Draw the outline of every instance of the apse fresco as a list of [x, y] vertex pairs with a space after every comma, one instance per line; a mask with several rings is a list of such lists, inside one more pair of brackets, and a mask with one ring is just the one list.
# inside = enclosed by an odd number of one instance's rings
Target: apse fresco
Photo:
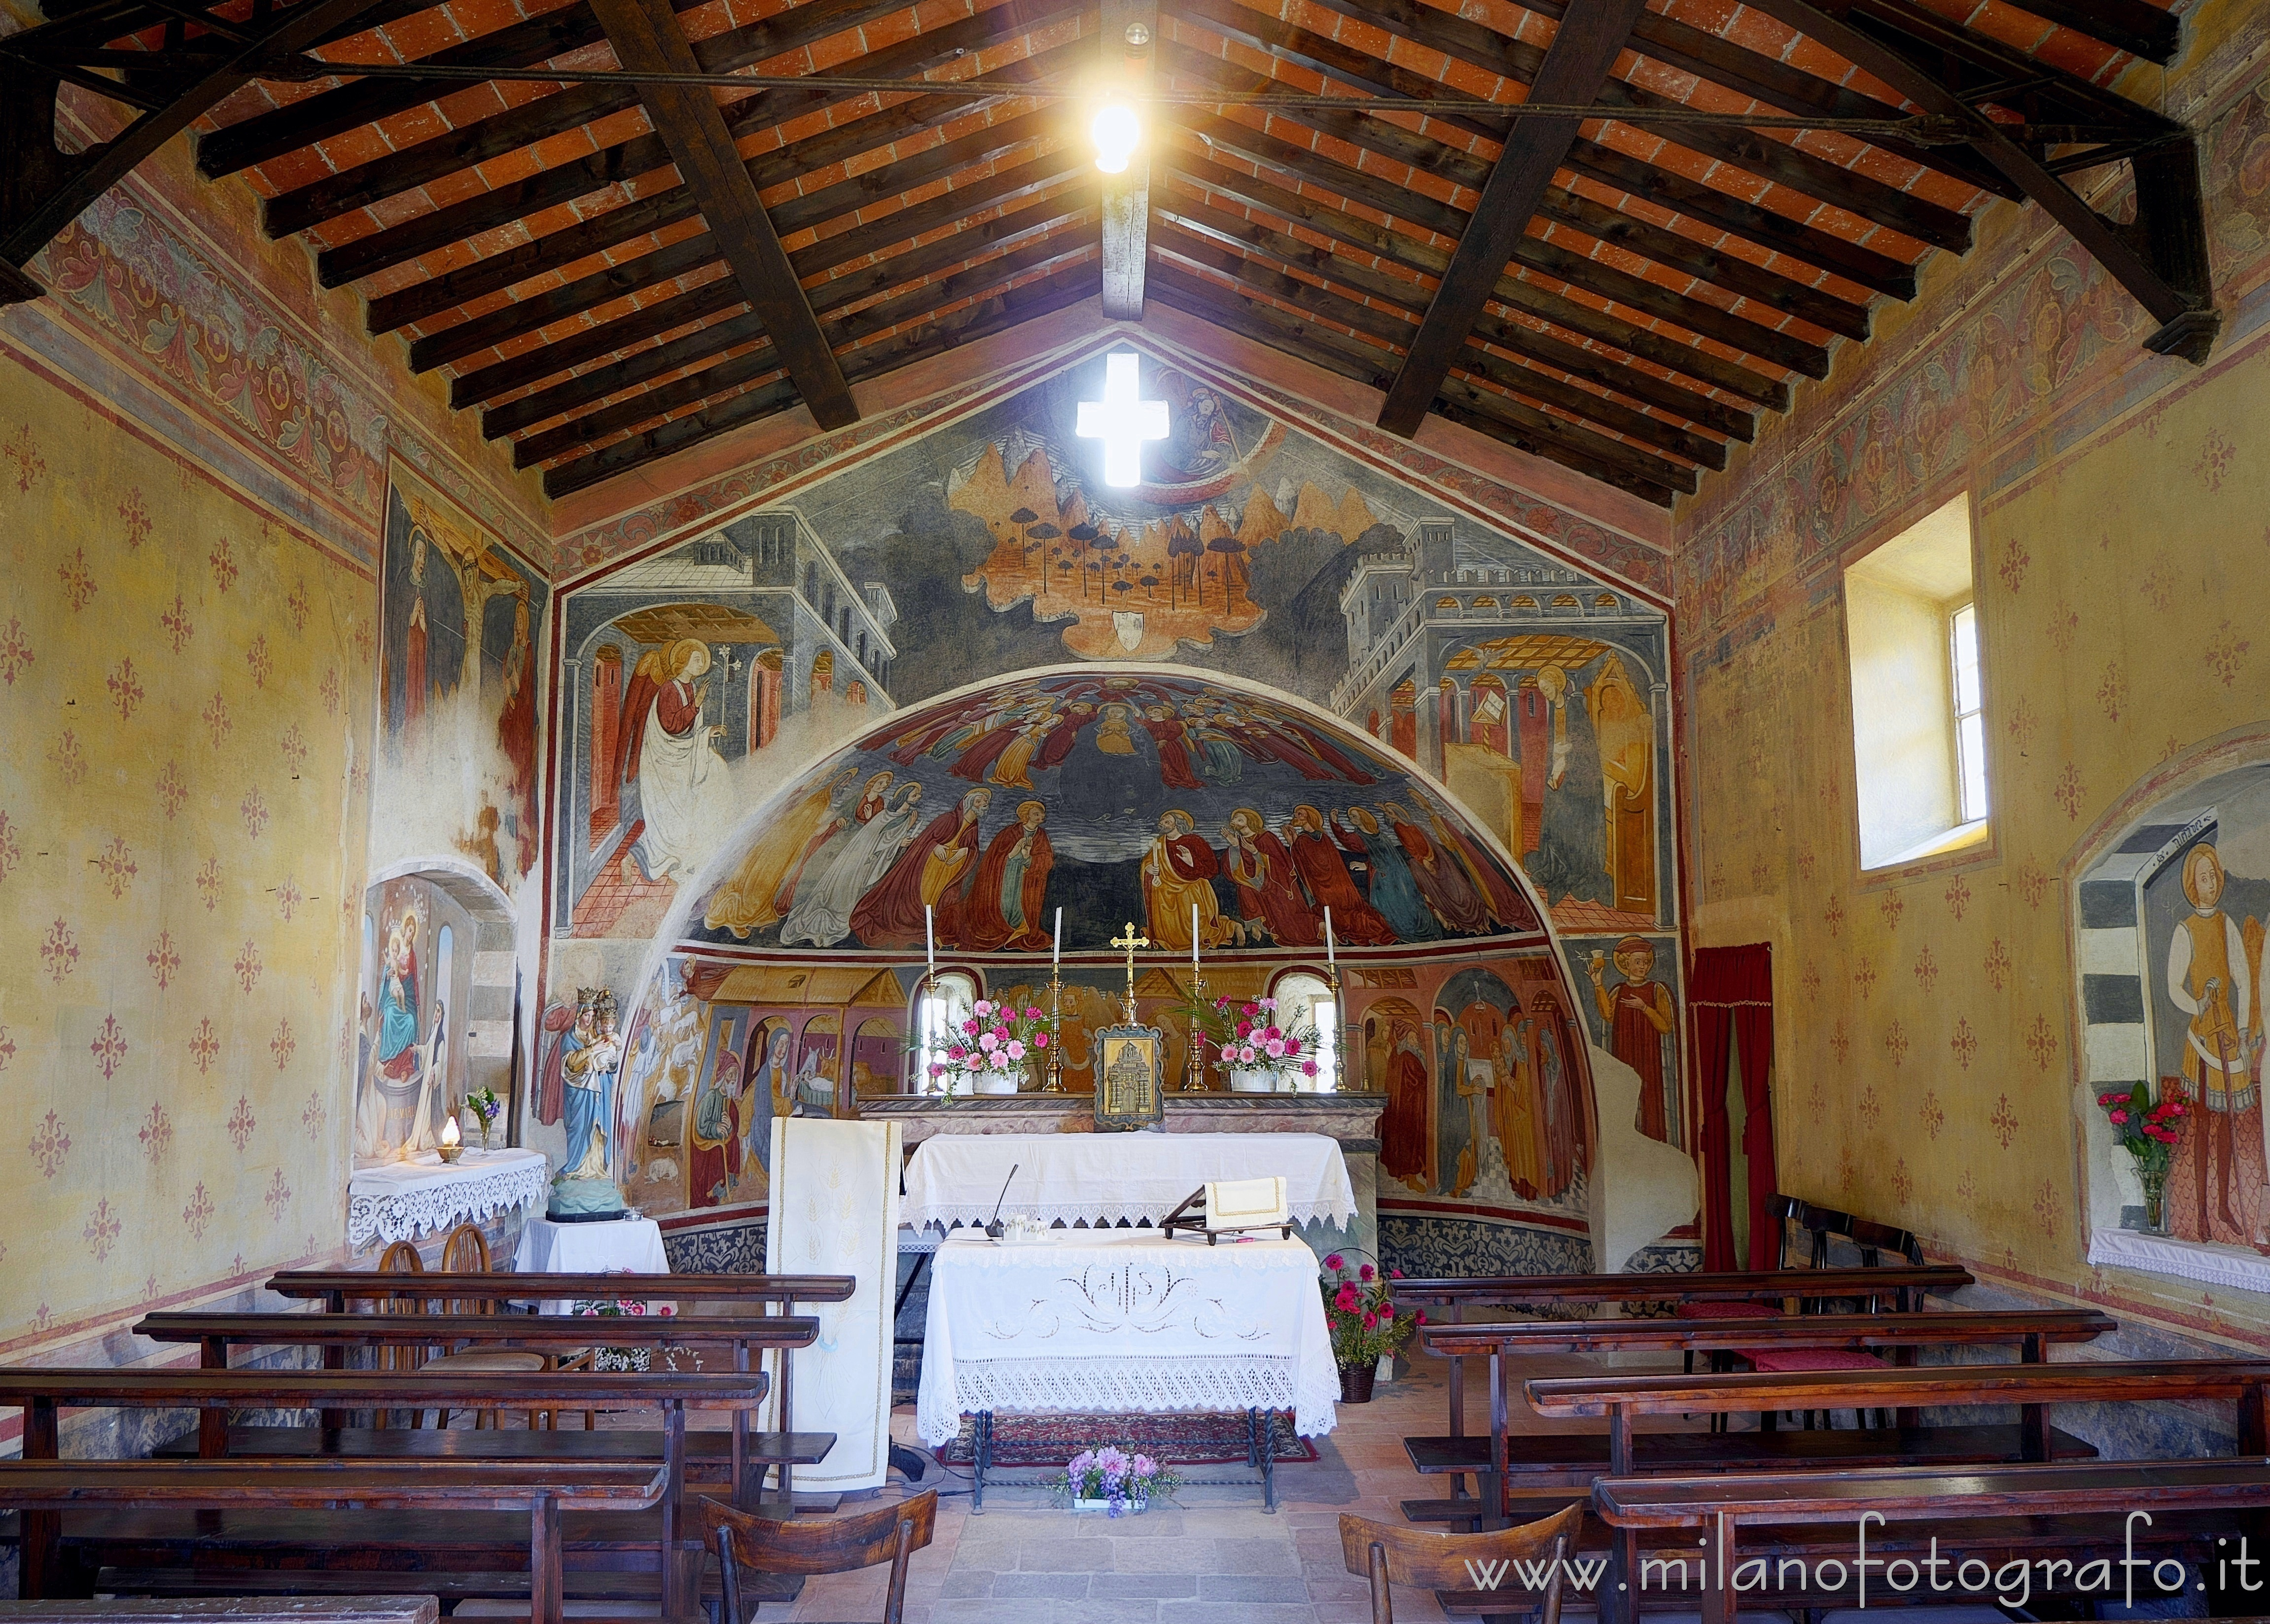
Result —
[[[1222, 388], [1146, 356], [1141, 391], [1169, 404], [1169, 438], [1145, 449], [1145, 483], [1125, 490], [1102, 485], [1098, 445], [1073, 433], [1079, 401], [1098, 397], [1104, 366], [1100, 353], [714, 530], [628, 560], [566, 595], [556, 918], [574, 937], [646, 939], [741, 810], [896, 710], [983, 678], [1079, 661], [1165, 663], [1258, 684], [1319, 706], [1440, 781], [1522, 864], [1563, 931], [1608, 937], [1674, 930], [1665, 614], [1623, 584], [1524, 538], [1512, 514], [1500, 530], [1257, 410]], [[986, 838], [1077, 743], [1084, 779], [1158, 819], [1185, 797], [1300, 769], [1200, 728], [1157, 747], [1140, 711], [1072, 721], [1069, 700], [1000, 728], [979, 725], [966, 785], [987, 788]], [[1470, 935], [1471, 903], [1392, 885], [1377, 911], [1400, 942]], [[909, 811], [909, 765], [896, 763], [877, 844], [925, 829], [967, 790], [928, 779]], [[1220, 851], [1221, 821], [1242, 803], [1216, 797], [1186, 809]], [[726, 913], [761, 937], [775, 899], [753, 894]], [[797, 923], [804, 945], [849, 922], [838, 908]], [[1065, 860], [1060, 817], [1044, 825], [1055, 857]], [[879, 940], [906, 931], [896, 917], [872, 920]], [[1361, 841], [1401, 843], [1391, 824]], [[1305, 928], [1287, 914], [1267, 939]], [[1350, 783], [1326, 760], [1324, 782]]]
[[1159, 950], [1218, 952], [1320, 949], [1328, 907], [1338, 945], [1351, 951], [1540, 931], [1536, 908], [1449, 802], [1384, 749], [1327, 729], [1305, 711], [1191, 677], [1071, 673], [1011, 680], [960, 700], [908, 711], [861, 738], [751, 834], [737, 862], [696, 905], [694, 939], [768, 947], [921, 953], [930, 927], [941, 951], [1027, 953], [1048, 949], [1061, 907], [1067, 948], [1101, 950], [1132, 919]]

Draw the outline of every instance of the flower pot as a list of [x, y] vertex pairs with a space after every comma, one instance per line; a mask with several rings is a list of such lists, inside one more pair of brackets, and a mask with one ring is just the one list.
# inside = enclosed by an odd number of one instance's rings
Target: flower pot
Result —
[[975, 1077], [973, 1093], [982, 1095], [1013, 1095], [1020, 1091], [1023, 1073], [1014, 1071], [991, 1071], [979, 1073]]
[[[1071, 1503], [1072, 1510], [1079, 1511], [1111, 1513], [1114, 1503], [1107, 1498], [1086, 1498], [1075, 1497]], [[1138, 1515], [1147, 1509], [1147, 1498], [1127, 1498], [1118, 1502], [1118, 1514], [1123, 1515]]]
[[1344, 1365], [1339, 1367], [1340, 1402], [1346, 1404], [1365, 1404], [1372, 1401], [1376, 1374], [1376, 1362], [1353, 1366]]
[[1228, 1070], [1230, 1091], [1234, 1093], [1266, 1094], [1278, 1092], [1280, 1086], [1279, 1074], [1273, 1068], [1230, 1066]]

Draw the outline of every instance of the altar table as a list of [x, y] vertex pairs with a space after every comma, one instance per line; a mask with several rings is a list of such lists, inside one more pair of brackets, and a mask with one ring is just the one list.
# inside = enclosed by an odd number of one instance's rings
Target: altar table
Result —
[[467, 1146], [456, 1164], [444, 1164], [436, 1152], [425, 1152], [402, 1161], [352, 1170], [349, 1183], [347, 1239], [352, 1249], [408, 1239], [448, 1229], [461, 1221], [485, 1221], [499, 1212], [545, 1205], [550, 1189], [547, 1160], [537, 1151], [518, 1147], [486, 1151]]
[[[1297, 1433], [1313, 1437], [1333, 1428], [1339, 1383], [1313, 1252], [1301, 1241], [1271, 1238], [1208, 1246], [1202, 1241], [1166, 1239], [1148, 1230], [1102, 1230], [1035, 1245], [1001, 1246], [980, 1235], [951, 1235], [938, 1249], [931, 1289], [916, 1416], [917, 1435], [934, 1448], [956, 1436], [965, 1413], [979, 1418], [976, 1505], [979, 1509], [993, 1413], [1247, 1413], [1250, 1420], [1289, 1409]], [[1273, 1451], [1264, 1445], [1257, 1460], [1273, 1510]]]
[[[651, 1219], [627, 1219], [597, 1222], [558, 1223], [539, 1215], [530, 1219], [523, 1228], [513, 1265], [516, 1273], [624, 1273], [664, 1274], [671, 1272], [658, 1225]], [[540, 1313], [558, 1315], [574, 1312], [574, 1303], [547, 1300], [540, 1304]]]
[[[905, 1168], [901, 1221], [919, 1231], [926, 1226], [983, 1225], [1001, 1199], [1001, 1212], [1029, 1213], [1045, 1222], [1093, 1220], [1136, 1223], [1161, 1219], [1205, 1183], [1284, 1175], [1290, 1214], [1296, 1222], [1321, 1221], [1345, 1227], [1357, 1212], [1356, 1198], [1339, 1143], [1326, 1135], [1307, 1133], [1058, 1134], [939, 1134], [920, 1142]], [[1005, 1200], [1001, 1190], [1014, 1167]]]

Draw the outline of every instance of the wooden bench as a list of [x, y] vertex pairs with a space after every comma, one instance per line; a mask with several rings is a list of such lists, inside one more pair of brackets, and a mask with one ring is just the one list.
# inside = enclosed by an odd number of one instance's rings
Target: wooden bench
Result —
[[[1398, 1279], [1393, 1285], [1399, 1307], [1448, 1309], [1450, 1324], [1461, 1323], [1466, 1309], [1536, 1309], [1577, 1305], [1668, 1302], [1679, 1307], [1714, 1304], [1741, 1306], [1869, 1297], [1889, 1292], [1901, 1312], [1919, 1310], [1926, 1295], [1943, 1295], [1976, 1282], [1972, 1273], [1957, 1266], [1917, 1266], [1882, 1269], [1786, 1269], [1680, 1273], [1571, 1274]], [[1465, 1359], [1455, 1355], [1448, 1359], [1449, 1435], [1465, 1435]], [[1412, 1502], [1406, 1506], [1435, 1506], [1435, 1516], [1450, 1514], [1456, 1502]], [[1453, 1476], [1454, 1487], [1463, 1495], [1465, 1473]]]
[[[452, 1273], [441, 1278], [392, 1275], [359, 1271], [284, 1271], [270, 1278], [266, 1288], [287, 1298], [322, 1301], [331, 1313], [344, 1312], [351, 1302], [424, 1300], [553, 1302], [606, 1301], [630, 1296], [702, 1305], [753, 1303], [790, 1310], [798, 1304], [847, 1302], [857, 1291], [857, 1278], [846, 1275], [752, 1275], [707, 1273], [629, 1276], [624, 1274], [497, 1272]], [[779, 1359], [775, 1417], [779, 1434], [794, 1434], [792, 1361], [784, 1354]], [[802, 1462], [778, 1457], [766, 1465], [778, 1469], [781, 1502], [799, 1509], [811, 1509], [794, 1498], [793, 1467]], [[344, 1348], [326, 1351], [326, 1365], [341, 1364]], [[750, 1368], [737, 1359], [737, 1370]], [[667, 1289], [650, 1289], [666, 1281]]]
[[[1977, 1561], [1992, 1570], [2012, 1560], [2039, 1566], [2053, 1584], [2060, 1560], [2069, 1576], [2098, 1555], [2123, 1559], [2138, 1544], [2153, 1554], [2244, 1531], [2243, 1514], [2270, 1508], [2270, 1457], [2251, 1456], [2236, 1459], [2018, 1465], [1948, 1474], [1925, 1470], [1749, 1474], [1688, 1478], [1606, 1477], [1593, 1485], [1593, 1508], [1628, 1554], [1611, 1563], [1601, 1595], [1603, 1621], [1633, 1615], [1644, 1594], [1616, 1587], [1632, 1583], [1632, 1536], [1643, 1530], [1676, 1534], [1680, 1548], [1705, 1552], [1702, 1609], [1705, 1624], [1733, 1624], [1745, 1592], [1745, 1562], [1770, 1551], [1762, 1579], [1777, 1561], [1815, 1585], [1820, 1557], [1836, 1560], [1844, 1579], [1864, 1541], [1886, 1567], [1927, 1537], [1949, 1551], [1948, 1565]], [[1910, 1560], [1910, 1583], [1894, 1589], [1884, 1573], [1874, 1591], [1881, 1605], [1903, 1605], [1920, 1578], [1920, 1564]], [[1776, 1533], [1745, 1554], [1742, 1531], [1763, 1527]], [[1831, 1531], [1830, 1540], [1813, 1543], [1789, 1534], [1808, 1529]], [[2113, 1567], [2111, 1589], [2120, 1591], [2134, 1570]], [[1794, 1549], [1818, 1553], [1813, 1568], [1787, 1554]], [[2147, 1576], [2145, 1596], [2163, 1600], [2167, 1591]], [[1868, 1583], [1862, 1568], [1851, 1575], [1856, 1589]], [[1821, 1605], [1817, 1589], [1799, 1605]], [[1780, 1598], [1754, 1598], [1751, 1605], [1777, 1605]], [[2148, 1513], [2140, 1527], [2130, 1516]]]
[[[329, 1413], [352, 1408], [559, 1408], [596, 1402], [609, 1408], [657, 1409], [664, 1418], [662, 1465], [542, 1461], [382, 1461], [329, 1457], [307, 1461], [162, 1461], [130, 1464], [163, 1472], [352, 1472], [364, 1467], [412, 1476], [419, 1472], [556, 1474], [571, 1482], [577, 1473], [663, 1474], [657, 1528], [649, 1537], [657, 1548], [666, 1613], [679, 1613], [680, 1507], [685, 1483], [685, 1416], [687, 1406], [745, 1412], [760, 1404], [769, 1383], [762, 1373], [686, 1374], [414, 1372], [1, 1368], [0, 1407], [23, 1410], [23, 1458], [30, 1464], [57, 1459], [60, 1412], [64, 1408], [113, 1407], [178, 1409], [313, 1408]], [[59, 1578], [63, 1530], [56, 1510], [27, 1508], [23, 1526], [23, 1592], [35, 1598], [53, 1594]], [[247, 1502], [231, 1500], [218, 1503], [241, 1511]]]
[[[197, 1344], [204, 1369], [226, 1369], [232, 1346], [454, 1346], [474, 1343], [570, 1352], [594, 1346], [730, 1348], [736, 1373], [750, 1369], [749, 1350], [811, 1346], [819, 1333], [816, 1317], [783, 1316], [578, 1317], [521, 1315], [224, 1314], [189, 1312], [151, 1314], [134, 1327], [134, 1333], [160, 1342]], [[599, 1443], [602, 1434], [551, 1435], [551, 1442], [538, 1445], [525, 1434], [489, 1433], [469, 1438], [446, 1430], [409, 1435], [433, 1442], [395, 1443], [403, 1435], [379, 1429], [330, 1428], [320, 1436], [300, 1428], [228, 1429], [226, 1411], [209, 1409], [202, 1413], [197, 1452], [200, 1456], [412, 1455], [564, 1460], [637, 1457], [663, 1452], [658, 1437], [627, 1455], [623, 1443]], [[834, 1445], [835, 1434], [781, 1431], [750, 1433], [746, 1411], [735, 1410], [731, 1440], [703, 1441], [698, 1452], [709, 1463], [726, 1450], [734, 1502], [747, 1509], [756, 1492], [747, 1475], [753, 1465], [759, 1483], [774, 1466], [817, 1464]], [[637, 1434], [604, 1435], [637, 1439]]]
[[[1487, 1358], [1490, 1427], [1487, 1436], [1407, 1437], [1406, 1451], [1421, 1475], [1478, 1476], [1478, 1498], [1411, 1502], [1404, 1509], [1412, 1520], [1468, 1522], [1499, 1527], [1515, 1471], [1531, 1488], [1580, 1489], [1603, 1472], [1688, 1469], [1713, 1461], [1768, 1468], [1813, 1460], [1849, 1467], [1926, 1459], [1947, 1465], [2022, 1458], [2023, 1439], [2011, 1427], [1922, 1428], [1903, 1413], [1895, 1427], [1793, 1434], [1649, 1434], [1636, 1455], [1628, 1417], [1612, 1416], [1608, 1435], [1538, 1435], [1510, 1439], [1504, 1362], [1510, 1355], [1772, 1346], [1894, 1349], [1904, 1359], [1918, 1346], [2018, 1345], [2029, 1362], [2043, 1361], [2051, 1343], [2086, 1341], [2115, 1328], [2118, 1322], [2092, 1309], [1980, 1313], [1950, 1310], [1910, 1314], [1787, 1316], [1734, 1320], [1651, 1319], [1427, 1326], [1421, 1332], [1424, 1345], [1440, 1354]], [[2060, 1453], [2086, 1456], [2095, 1451], [2080, 1439], [2063, 1437], [2056, 1444]], [[1760, 1404], [1759, 1412], [1808, 1406]], [[1837, 1377], [1865, 1373], [1812, 1372], [1815, 1376]], [[1709, 1377], [1643, 1378], [1707, 1382]]]
[[0, 1506], [26, 1514], [23, 1588], [40, 1599], [46, 1575], [32, 1546], [31, 1519], [93, 1509], [174, 1509], [200, 1512], [277, 1509], [334, 1513], [340, 1508], [459, 1513], [491, 1510], [526, 1515], [531, 1624], [559, 1624], [564, 1614], [560, 1516], [568, 1511], [631, 1512], [665, 1503], [674, 1489], [668, 1468], [642, 1465], [330, 1461], [318, 1463], [100, 1461], [0, 1460]]
[[0, 1600], [0, 1620], [11, 1624], [205, 1624], [205, 1620], [222, 1620], [226, 1624], [438, 1624], [438, 1598], [421, 1594], [338, 1598], [284, 1597], [264, 1599], [241, 1597], [184, 1600], [146, 1598]]
[[[2011, 1404], [2020, 1406], [2021, 1459], [2047, 1466], [2066, 1450], [2048, 1420], [2048, 1408], [2059, 1403], [2115, 1403], [2173, 1400], [2229, 1400], [2237, 1402], [2239, 1451], [2248, 1457], [2270, 1453], [2270, 1360], [2209, 1360], [2148, 1363], [2081, 1361], [2054, 1364], [1985, 1365], [1958, 1364], [1853, 1372], [1533, 1378], [1524, 1385], [1532, 1411], [1546, 1419], [1607, 1419], [1610, 1428], [1613, 1479], [1635, 1475], [1625, 1463], [1636, 1458], [1632, 1419], [1644, 1415], [1753, 1413], [1765, 1409], [1888, 1405], [1906, 1412], [1932, 1406]], [[1617, 1566], [1628, 1568], [1636, 1559], [1635, 1526], [1619, 1531], [1612, 1547]], [[1742, 1473], [1711, 1481], [1730, 1485], [1765, 1474]]]

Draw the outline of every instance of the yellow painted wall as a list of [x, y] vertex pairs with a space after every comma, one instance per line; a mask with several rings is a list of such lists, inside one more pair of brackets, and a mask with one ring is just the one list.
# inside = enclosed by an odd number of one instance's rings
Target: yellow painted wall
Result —
[[[2270, 125], [2245, 39], [2216, 40], [2244, 7], [2208, 8], [2190, 26], [2197, 42], [2164, 89], [2169, 109], [2207, 129], [2205, 167], [2224, 337], [2204, 369], [2143, 352], [2151, 321], [2035, 211], [1992, 207], [1970, 260], [1934, 262], [1914, 309], [1891, 313], [1864, 354], [1853, 352], [1679, 517], [1693, 919], [1696, 945], [1770, 940], [1776, 953], [1777, 1145], [1784, 1190], [1914, 1228], [1932, 1247], [2026, 1285], [2110, 1298], [2196, 1328], [2270, 1334], [2270, 1299], [2088, 1267], [2081, 1018], [2068, 936], [2076, 858], [2122, 798], [2228, 733], [2270, 718], [2270, 382], [2264, 174]], [[1992, 847], [1879, 879], [1860, 873], [1840, 571], [1955, 494], [1973, 496], [1995, 811]]]
[[365, 828], [372, 587], [367, 568], [270, 517], [209, 477], [27, 368], [0, 368], [0, 1052], [6, 1055], [0, 1119], [12, 1198], [0, 1273], [0, 1345], [174, 1291], [323, 1251], [338, 1242], [344, 1205], [346, 1081], [342, 1056]]

